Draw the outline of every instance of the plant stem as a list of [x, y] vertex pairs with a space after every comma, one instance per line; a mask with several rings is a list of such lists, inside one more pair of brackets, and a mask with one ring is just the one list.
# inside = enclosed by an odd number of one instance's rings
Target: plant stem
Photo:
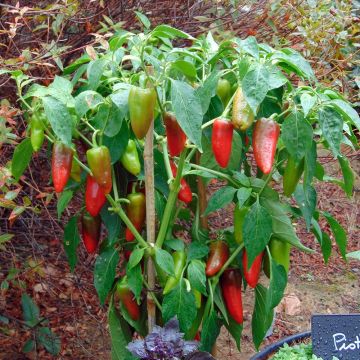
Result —
[[161, 248], [165, 239], [169, 223], [171, 218], [172, 210], [175, 205], [177, 199], [177, 195], [179, 191], [181, 178], [186, 155], [186, 151], [183, 151], [180, 156], [180, 159], [178, 165], [177, 173], [174, 181], [172, 182], [170, 192], [165, 209], [156, 241], [156, 246]]
[[79, 130], [75, 129], [75, 131], [86, 143], [92, 147], [93, 145], [88, 139], [87, 137], [82, 134]]
[[162, 312], [162, 307], [156, 296], [145, 279], [143, 279], [143, 282], [148, 291], [148, 293], [150, 293], [154, 302], [160, 311]]
[[171, 169], [167, 146], [166, 141], [162, 141], [162, 145], [163, 155], [165, 166], [167, 173], [168, 177], [170, 180], [174, 178], [173, 177]]
[[85, 165], [75, 156], [73, 158], [79, 165], [79, 166], [89, 174], [92, 175], [92, 173], [90, 169], [91, 168], [89, 168]]
[[142, 237], [136, 229], [122, 208], [121, 205], [117, 204], [113, 198], [112, 199], [111, 195], [107, 194], [106, 197], [111, 205], [112, 206], [111, 211], [112, 211], [119, 215], [119, 216], [125, 224], [130, 230], [133, 234], [138, 242], [143, 246], [141, 247], [148, 248], [148, 244]]

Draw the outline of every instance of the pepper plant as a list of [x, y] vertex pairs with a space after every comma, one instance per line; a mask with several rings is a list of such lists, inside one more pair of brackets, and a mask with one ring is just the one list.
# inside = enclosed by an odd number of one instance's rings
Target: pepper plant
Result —
[[[32, 79], [19, 72], [12, 73], [29, 120], [30, 139], [24, 139], [15, 151], [26, 153], [39, 151], [44, 139], [52, 150], [52, 181], [58, 196], [58, 211], [60, 216], [75, 193], [84, 193], [84, 205], [69, 219], [64, 232], [64, 245], [71, 271], [75, 270], [81, 236], [88, 253], [98, 252], [94, 267], [94, 283], [101, 304], [109, 304], [109, 319], [113, 359], [131, 359], [131, 354], [125, 350], [134, 333], [144, 336], [157, 324], [161, 326], [176, 316], [186, 340], [200, 339], [200, 350], [210, 351], [223, 325], [227, 328], [239, 348], [243, 324], [242, 298], [254, 290], [255, 300], [251, 322], [254, 344], [258, 349], [273, 320], [275, 308], [281, 300], [287, 283], [291, 247], [310, 254], [316, 250], [303, 245], [292, 223], [302, 218], [320, 246], [325, 263], [330, 258], [332, 247], [330, 235], [319, 227], [320, 217], [327, 220], [342, 257], [346, 260], [346, 232], [330, 213], [317, 209], [316, 181], [332, 181], [342, 187], [348, 196], [352, 195], [354, 177], [347, 158], [342, 152], [343, 145], [358, 148], [354, 130], [360, 128], [359, 116], [341, 94], [318, 83], [310, 65], [300, 54], [291, 48], [275, 49], [251, 37], [245, 39], [235, 38], [217, 43], [210, 33], [197, 39], [180, 30], [163, 24], [151, 29], [147, 18], [139, 15], [144, 27], [142, 34], [118, 29], [108, 41], [103, 41], [73, 62], [47, 87], [32, 83]], [[235, 203], [233, 225], [223, 229], [205, 229], [200, 218]], [[329, 177], [316, 157], [319, 148], [328, 149], [338, 161], [343, 174], [343, 180]], [[204, 212], [200, 205], [199, 181], [206, 184], [214, 179], [218, 180], [219, 188], [210, 198]], [[19, 178], [30, 156], [18, 157], [12, 164]], [[260, 276], [262, 270], [270, 280]]]

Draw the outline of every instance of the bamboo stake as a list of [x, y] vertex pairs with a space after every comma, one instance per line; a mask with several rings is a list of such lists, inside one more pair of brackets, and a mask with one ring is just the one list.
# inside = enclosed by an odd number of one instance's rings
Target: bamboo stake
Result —
[[[146, 222], [147, 242], [151, 244], [155, 244], [155, 208], [154, 171], [153, 146], [153, 130], [154, 126], [153, 121], [145, 138], [144, 155], [145, 185], [146, 193]], [[156, 323], [156, 306], [150, 292], [155, 288], [155, 270], [153, 261], [150, 256], [147, 261], [147, 280], [150, 291], [148, 289], [147, 296], [148, 326], [149, 334], [152, 330], [152, 329]]]

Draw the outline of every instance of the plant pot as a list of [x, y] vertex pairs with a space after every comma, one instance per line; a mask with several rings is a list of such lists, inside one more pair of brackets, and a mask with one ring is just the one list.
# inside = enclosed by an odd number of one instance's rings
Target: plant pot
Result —
[[265, 348], [260, 352], [253, 356], [250, 360], [267, 360], [270, 356], [275, 354], [284, 344], [288, 344], [290, 347], [293, 343], [297, 342], [301, 342], [303, 340], [311, 338], [311, 331], [307, 331], [305, 332], [299, 333], [282, 339], [275, 343], [271, 344]]

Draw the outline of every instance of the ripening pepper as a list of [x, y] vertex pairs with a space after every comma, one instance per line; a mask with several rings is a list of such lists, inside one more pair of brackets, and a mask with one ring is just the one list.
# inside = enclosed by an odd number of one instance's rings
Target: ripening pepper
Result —
[[82, 216], [82, 238], [86, 249], [89, 254], [94, 253], [97, 249], [100, 238], [101, 224], [101, 220], [100, 216], [93, 217], [86, 212]]
[[73, 151], [71, 148], [60, 142], [56, 142], [53, 146], [52, 153], [52, 177], [55, 190], [58, 193], [62, 192], [70, 176], [73, 156]]
[[44, 141], [45, 137], [44, 129], [44, 125], [40, 114], [36, 113], [34, 113], [31, 118], [30, 124], [31, 128], [30, 129], [30, 138], [32, 147], [35, 152], [39, 151]]
[[[129, 202], [127, 205], [127, 215], [129, 219], [132, 223], [138, 232], [140, 232], [145, 222], [146, 210], [145, 195], [140, 192], [134, 192], [127, 195]], [[134, 241], [135, 237], [128, 227], [125, 231], [125, 239], [128, 241]]]
[[100, 213], [101, 209], [105, 203], [106, 199], [105, 194], [103, 189], [96, 181], [91, 175], [87, 175], [86, 183], [85, 198], [85, 203], [87, 211], [93, 216], [96, 216]]
[[154, 88], [145, 88], [145, 89], [133, 86], [132, 86], [129, 93], [128, 103], [129, 107], [130, 121], [132, 129], [135, 135], [139, 139], [144, 138], [147, 133], [152, 121], [154, 117], [154, 111], [156, 103], [156, 92]]
[[128, 313], [132, 320], [137, 321], [140, 319], [140, 308], [136, 301], [134, 295], [130, 289], [127, 280], [126, 275], [122, 280], [117, 282], [116, 287], [116, 296], [120, 301], [125, 309]]
[[246, 250], [244, 250], [242, 260], [244, 275], [245, 278], [247, 283], [251, 288], [255, 288], [258, 283], [259, 277], [260, 277], [261, 267], [263, 257], [264, 253], [263, 252], [258, 255], [254, 260], [250, 268], [248, 270], [248, 263], [247, 254]]
[[226, 119], [219, 118], [214, 121], [212, 133], [212, 148], [215, 158], [217, 162], [221, 167], [226, 168], [229, 162], [231, 154], [233, 133], [233, 124]]
[[294, 191], [304, 170], [304, 158], [301, 160], [299, 164], [296, 164], [295, 160], [290, 154], [285, 169], [283, 177], [283, 191], [285, 196], [290, 197], [291, 195]]
[[[190, 187], [186, 181], [182, 178], [181, 177], [180, 184], [180, 189], [178, 195], [178, 199], [186, 203], [190, 203], [192, 200], [192, 192]], [[170, 160], [170, 164], [173, 176], [176, 177], [177, 169], [177, 168], [174, 162]]]
[[228, 311], [231, 316], [237, 323], [242, 324], [243, 322], [243, 312], [242, 299], [241, 288], [242, 282], [241, 273], [239, 269], [226, 269], [222, 275], [220, 279], [220, 283], [225, 304]]
[[[268, 245], [272, 259], [278, 264], [283, 266], [287, 274], [290, 266], [290, 256], [291, 244], [287, 242], [273, 238], [272, 238]], [[269, 258], [266, 252], [263, 266], [265, 274], [270, 278], [270, 267]]]
[[231, 86], [230, 82], [226, 79], [219, 79], [217, 86], [216, 93], [218, 95], [222, 102], [224, 107], [227, 105], [230, 99], [231, 93]]
[[234, 236], [235, 240], [238, 244], [242, 244], [243, 242], [243, 228], [244, 220], [246, 215], [249, 210], [249, 208], [245, 206], [239, 209], [238, 205], [235, 206], [234, 214], [234, 218], [233, 222], [234, 226]]
[[[70, 176], [71, 178], [72, 179], [77, 182], [81, 182], [81, 168], [77, 161], [76, 162], [74, 155], [72, 161]], [[73, 154], [77, 156], [76, 152]]]
[[271, 119], [262, 118], [256, 121], [253, 134], [252, 144], [254, 152], [255, 161], [260, 170], [265, 174], [269, 174], [272, 168], [274, 160], [278, 138], [280, 133], [280, 127], [275, 121]]
[[136, 146], [136, 145], [134, 141], [135, 140], [129, 139], [127, 146], [124, 153], [123, 154], [120, 159], [120, 161], [123, 166], [127, 171], [135, 176], [139, 175], [139, 174], [141, 170], [141, 166]]
[[229, 251], [228, 247], [226, 243], [220, 240], [211, 243], [210, 248], [209, 256], [206, 265], [206, 276], [210, 277], [216, 275], [220, 270], [228, 259], [229, 257]]
[[88, 164], [93, 175], [96, 181], [103, 189], [106, 195], [110, 192], [112, 187], [111, 166], [111, 161], [109, 149], [105, 146], [98, 146], [90, 149], [86, 151], [87, 160]]
[[175, 251], [172, 256], [174, 261], [174, 276], [170, 276], [166, 282], [163, 292], [164, 295], [168, 294], [172, 289], [174, 289], [179, 282], [182, 273], [186, 262], [186, 255], [184, 251]]
[[244, 96], [243, 92], [241, 87], [238, 87], [235, 94], [233, 102], [232, 115], [232, 122], [234, 127], [239, 130], [244, 131], [248, 129], [252, 124], [254, 120], [254, 115]]
[[167, 143], [170, 156], [178, 156], [183, 151], [186, 141], [186, 136], [176, 119], [174, 114], [167, 112], [165, 112], [163, 116], [164, 120], [165, 130], [166, 128]]

